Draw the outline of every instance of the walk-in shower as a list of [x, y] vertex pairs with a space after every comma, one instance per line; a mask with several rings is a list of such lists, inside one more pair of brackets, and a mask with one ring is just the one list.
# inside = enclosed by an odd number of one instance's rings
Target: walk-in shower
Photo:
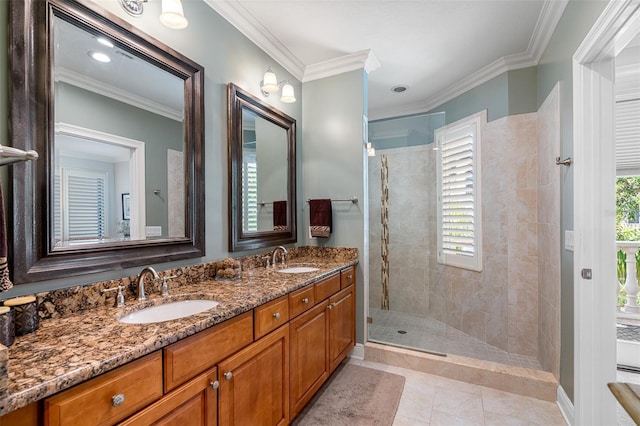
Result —
[[[538, 261], [532, 257], [537, 248], [529, 244], [535, 235], [537, 245], [537, 229], [530, 235], [511, 230], [510, 226], [517, 220], [518, 225], [532, 231], [537, 219], [517, 216], [528, 214], [511, 204], [510, 199], [518, 199], [519, 184], [508, 180], [510, 175], [519, 180], [532, 163], [496, 170], [492, 166], [506, 160], [510, 149], [508, 132], [484, 134], [482, 183], [484, 218], [481, 225], [484, 236], [483, 269], [478, 271], [446, 266], [438, 262], [437, 249], [438, 227], [438, 181], [437, 174], [438, 148], [434, 142], [434, 131], [446, 125], [444, 112], [373, 121], [369, 123], [369, 139], [375, 149], [375, 157], [368, 157], [370, 253], [368, 316], [368, 340], [442, 355], [453, 354], [529, 368], [542, 369], [536, 356], [538, 336], [537, 295], [527, 293], [527, 287], [534, 279], [536, 290]], [[507, 125], [511, 131], [526, 131], [526, 120], [515, 130]], [[525, 238], [517, 251], [515, 242], [520, 238]], [[526, 276], [535, 262], [535, 271]]]

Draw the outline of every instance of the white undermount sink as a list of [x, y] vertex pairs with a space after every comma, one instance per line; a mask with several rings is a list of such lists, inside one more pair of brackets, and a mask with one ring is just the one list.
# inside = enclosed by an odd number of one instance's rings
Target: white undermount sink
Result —
[[220, 302], [208, 300], [182, 300], [149, 307], [131, 313], [119, 319], [120, 322], [132, 324], [143, 324], [160, 322], [182, 318], [197, 314], [213, 308], [219, 305]]
[[278, 269], [277, 272], [284, 273], [294, 274], [303, 273], [314, 272], [319, 270], [319, 268], [306, 266], [298, 266], [294, 267], [290, 267], [282, 269]]

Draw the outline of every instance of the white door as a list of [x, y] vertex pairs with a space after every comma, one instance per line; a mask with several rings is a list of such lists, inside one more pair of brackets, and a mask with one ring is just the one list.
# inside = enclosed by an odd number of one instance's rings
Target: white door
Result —
[[574, 398], [574, 423], [580, 425], [601, 425], [615, 422], [615, 400], [605, 384], [616, 380], [615, 245], [615, 184], [614, 95], [614, 58], [640, 30], [639, 1], [613, 1], [608, 4], [603, 13], [574, 55], [573, 68], [574, 102], [574, 234], [575, 241], [574, 264], [575, 353], [574, 360], [575, 393]]

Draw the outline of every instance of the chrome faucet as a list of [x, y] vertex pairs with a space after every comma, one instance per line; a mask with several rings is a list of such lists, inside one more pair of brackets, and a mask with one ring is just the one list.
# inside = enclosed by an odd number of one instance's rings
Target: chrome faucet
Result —
[[286, 260], [285, 257], [287, 253], [287, 249], [286, 248], [282, 246], [277, 246], [279, 247], [274, 248], [272, 252], [272, 264], [275, 269], [276, 263], [276, 255], [279, 249], [280, 250], [282, 251], [281, 258], [281, 262], [282, 266], [286, 266], [285, 265]]
[[147, 273], [151, 273], [154, 280], [160, 279], [158, 275], [154, 268], [150, 266], [146, 267], [139, 273], [137, 285], [138, 285], [138, 301], [142, 301], [146, 300], [145, 290], [144, 285], [144, 278]]

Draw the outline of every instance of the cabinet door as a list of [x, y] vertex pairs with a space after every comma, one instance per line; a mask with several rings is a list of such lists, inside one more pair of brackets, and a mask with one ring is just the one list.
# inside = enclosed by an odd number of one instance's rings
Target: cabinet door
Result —
[[219, 425], [260, 426], [287, 425], [289, 420], [289, 325], [286, 324], [222, 362], [218, 366], [220, 377], [219, 400]]
[[126, 420], [120, 426], [213, 426], [217, 425], [217, 368], [212, 368], [166, 395], [160, 400]]
[[290, 322], [290, 392], [291, 420], [297, 415], [322, 385], [329, 375], [329, 331], [328, 300], [317, 305], [309, 311]]
[[332, 372], [349, 353], [355, 344], [355, 287], [351, 285], [333, 296], [329, 300], [329, 343], [330, 369]]

